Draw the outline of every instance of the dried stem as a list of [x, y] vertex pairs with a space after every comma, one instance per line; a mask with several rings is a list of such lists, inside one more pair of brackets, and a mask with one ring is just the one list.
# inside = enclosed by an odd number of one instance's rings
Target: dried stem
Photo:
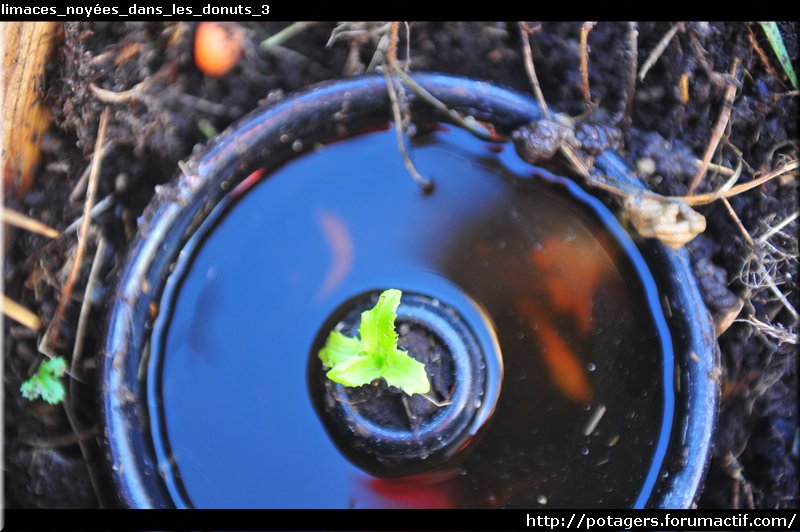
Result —
[[755, 248], [755, 243], [751, 236], [742, 223], [740, 219], [733, 209], [728, 199], [722, 196], [721, 200], [726, 209], [731, 217], [750, 246], [751, 248]]
[[580, 36], [580, 48], [581, 52], [580, 59], [580, 69], [582, 80], [582, 88], [583, 98], [587, 108], [591, 106], [591, 99], [589, 83], [588, 58], [589, 51], [588, 48], [588, 35], [597, 23], [589, 21], [582, 24]]
[[395, 123], [395, 127], [397, 146], [402, 158], [404, 165], [414, 181], [420, 186], [423, 192], [428, 192], [432, 189], [433, 185], [432, 181], [423, 177], [418, 171], [408, 155], [404, 142], [402, 118], [393, 80], [388, 71], [384, 73], [386, 81], [387, 89], [390, 98], [393, 115]]
[[260, 43], [260, 47], [266, 50], [281, 45], [290, 39], [302, 32], [309, 27], [317, 23], [314, 21], [298, 21], [300, 22], [295, 22], [284, 28]]
[[37, 315], [4, 295], [2, 308], [3, 314], [24, 326], [33, 331], [38, 331], [41, 326], [41, 321]]
[[[98, 242], [85, 290], [77, 326], [76, 339], [73, 348], [70, 370], [71, 376], [78, 376], [79, 363], [83, 352], [85, 333], [92, 304], [92, 293], [94, 292], [100, 270], [102, 266], [106, 248], [106, 240], [101, 237]], [[70, 393], [72, 396], [72, 386], [70, 382]]]
[[59, 231], [41, 222], [21, 213], [6, 208], [2, 208], [2, 222], [28, 231], [37, 234], [50, 238], [56, 238], [60, 235]]
[[84, 213], [78, 236], [78, 244], [72, 266], [64, 286], [60, 300], [47, 334], [42, 343], [49, 352], [58, 339], [59, 329], [66, 307], [70, 299], [73, 288], [82, 264], [86, 247], [88, 232], [91, 220], [91, 213], [95, 200], [97, 185], [102, 159], [102, 146], [105, 141], [107, 126], [110, 114], [110, 108], [106, 106], [100, 118], [98, 132], [92, 162], [86, 200], [84, 206]]
[[[729, 120], [732, 109], [733, 100], [737, 89], [737, 83], [734, 82], [727, 86], [724, 96], [723, 107], [712, 131], [712, 135], [702, 160], [702, 164], [698, 169], [688, 189], [688, 194], [692, 195], [700, 184], [707, 170], [709, 164], [722, 137]], [[730, 73], [734, 80], [736, 79], [740, 61], [739, 57], [735, 57], [730, 69]]]
[[776, 79], [781, 79], [778, 73], [772, 66], [766, 53], [759, 45], [751, 27], [748, 27], [748, 39], [751, 46], [756, 52], [760, 60], [770, 76]]
[[638, 23], [634, 22], [628, 22], [628, 47], [626, 51], [628, 58], [628, 69], [626, 97], [622, 121], [622, 128], [627, 130], [630, 125], [632, 120], [631, 116], [635, 93], [636, 86], [638, 59]]
[[660, 40], [648, 56], [642, 65], [639, 71], [638, 76], [639, 81], [644, 81], [645, 77], [649, 71], [655, 64], [664, 52], [679, 29], [683, 28], [683, 22], [676, 22], [670, 29]]
[[420, 85], [412, 78], [395, 64], [392, 69], [394, 73], [401, 77], [411, 90], [428, 103], [448, 116], [453, 123], [467, 130], [474, 135], [482, 140], [495, 142], [504, 140], [486, 130], [483, 126], [479, 125], [475, 120], [468, 120], [439, 100], [428, 91]]
[[680, 196], [676, 198], [681, 200], [692, 206], [703, 205], [711, 203], [722, 197], [729, 198], [737, 195], [757, 187], [775, 178], [785, 174], [800, 167], [800, 161], [794, 160], [773, 171], [751, 181], [734, 186], [725, 192], [721, 194], [717, 192], [684, 196]]

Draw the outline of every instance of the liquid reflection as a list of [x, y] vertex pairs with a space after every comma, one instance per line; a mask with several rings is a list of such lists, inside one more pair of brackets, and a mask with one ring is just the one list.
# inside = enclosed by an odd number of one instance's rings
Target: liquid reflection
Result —
[[[154, 445], [175, 505], [203, 507], [536, 507], [545, 497], [548, 507], [632, 506], [652, 471], [654, 444], [661, 437], [664, 394], [660, 371], [665, 354], [636, 270], [608, 235], [601, 218], [559, 186], [550, 184], [508, 149], [501, 151], [458, 130], [442, 127], [416, 139], [412, 157], [422, 173], [436, 180], [435, 192], [423, 196], [406, 173], [391, 131], [381, 131], [325, 146], [280, 168], [252, 186], [228, 212], [186, 246], [187, 262], [175, 270], [181, 281], [175, 293], [167, 295], [154, 330], [148, 382]], [[306, 366], [312, 341], [332, 312], [355, 294], [391, 287], [426, 294], [455, 308], [490, 350], [497, 333], [506, 373], [496, 413], [463, 462], [453, 466], [456, 474], [388, 482], [368, 477], [337, 452], [316, 416], [306, 388]], [[608, 410], [589, 437], [582, 434], [596, 403]], [[213, 298], [208, 297], [208, 272], [214, 272]]]

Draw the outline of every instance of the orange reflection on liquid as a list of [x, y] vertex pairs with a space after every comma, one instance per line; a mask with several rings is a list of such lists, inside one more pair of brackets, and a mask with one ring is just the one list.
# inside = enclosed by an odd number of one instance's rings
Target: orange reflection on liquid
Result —
[[555, 311], [567, 313], [573, 317], [580, 331], [585, 334], [590, 331], [593, 306], [593, 296], [600, 282], [611, 270], [613, 266], [609, 258], [596, 243], [580, 238], [569, 240], [558, 238], [552, 238], [545, 241], [539, 251], [530, 251], [531, 262], [541, 273], [542, 285], [549, 299], [549, 303]]
[[592, 398], [592, 391], [583, 366], [579, 358], [559, 335], [555, 327], [540, 308], [530, 298], [520, 298], [515, 303], [515, 309], [518, 314], [526, 318], [542, 343], [544, 362], [548, 369], [551, 380], [567, 397], [574, 401], [582, 403], [590, 402]]
[[352, 239], [346, 226], [340, 217], [324, 212], [318, 212], [318, 220], [332, 255], [332, 262], [322, 285], [316, 295], [317, 300], [324, 298], [343, 280], [351, 268], [354, 256]]

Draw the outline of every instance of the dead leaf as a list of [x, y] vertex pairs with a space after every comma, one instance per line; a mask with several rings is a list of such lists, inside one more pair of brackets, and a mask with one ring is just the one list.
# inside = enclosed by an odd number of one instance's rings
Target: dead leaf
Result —
[[687, 204], [679, 200], [660, 200], [640, 195], [630, 195], [625, 198], [624, 205], [624, 213], [640, 236], [647, 238], [656, 238], [666, 245], [675, 250], [679, 249], [706, 229], [706, 221], [704, 216], [694, 210]]

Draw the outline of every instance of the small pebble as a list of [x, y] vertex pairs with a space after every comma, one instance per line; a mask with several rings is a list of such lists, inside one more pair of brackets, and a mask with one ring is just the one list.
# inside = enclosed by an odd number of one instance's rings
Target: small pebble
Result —
[[653, 175], [656, 171], [656, 163], [652, 158], [648, 157], [644, 157], [636, 161], [636, 168], [638, 173], [642, 176], [648, 176]]

